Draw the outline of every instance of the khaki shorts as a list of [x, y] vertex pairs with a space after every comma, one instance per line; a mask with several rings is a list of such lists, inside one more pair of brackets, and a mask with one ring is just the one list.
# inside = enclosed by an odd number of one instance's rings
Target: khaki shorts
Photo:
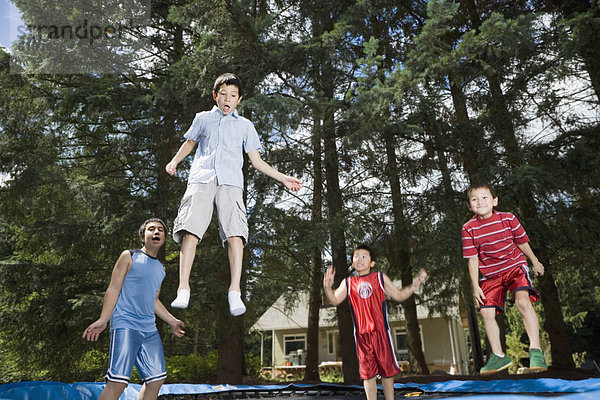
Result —
[[244, 244], [247, 243], [248, 231], [246, 209], [242, 199], [242, 189], [234, 186], [222, 185], [217, 185], [215, 178], [209, 183], [189, 184], [180, 204], [177, 217], [174, 223], [173, 236], [175, 242], [180, 243], [185, 233], [190, 233], [196, 236], [201, 240], [211, 221], [214, 207], [216, 205], [221, 239], [224, 245], [228, 237], [242, 237]]

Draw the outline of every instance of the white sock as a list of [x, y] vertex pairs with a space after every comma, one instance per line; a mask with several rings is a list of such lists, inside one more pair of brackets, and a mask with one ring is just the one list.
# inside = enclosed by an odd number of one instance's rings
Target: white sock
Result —
[[238, 316], [244, 314], [246, 310], [246, 308], [241, 298], [241, 293], [237, 291], [228, 291], [228, 299], [230, 311], [231, 315]]
[[177, 296], [175, 300], [171, 303], [171, 307], [184, 309], [188, 307], [190, 296], [190, 291], [185, 289], [182, 289], [177, 291]]

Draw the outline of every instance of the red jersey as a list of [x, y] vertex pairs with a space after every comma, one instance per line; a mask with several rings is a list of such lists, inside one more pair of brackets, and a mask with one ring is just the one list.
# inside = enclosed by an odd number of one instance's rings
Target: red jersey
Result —
[[387, 314], [386, 298], [384, 288], [383, 274], [380, 272], [373, 272], [363, 276], [356, 275], [346, 278], [346, 283], [351, 310], [355, 328], [355, 333], [360, 334], [378, 331], [385, 331], [389, 329]]
[[484, 277], [488, 277], [509, 269], [527, 264], [526, 257], [517, 245], [527, 243], [529, 239], [525, 231], [515, 216], [510, 213], [493, 211], [492, 217], [481, 219], [476, 215], [463, 226], [462, 235], [463, 258], [479, 257], [479, 269]]

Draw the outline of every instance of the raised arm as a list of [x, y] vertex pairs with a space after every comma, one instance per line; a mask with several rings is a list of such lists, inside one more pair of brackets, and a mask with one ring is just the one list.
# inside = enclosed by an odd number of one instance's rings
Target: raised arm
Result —
[[198, 143], [192, 140], [187, 139], [182, 145], [176, 154], [170, 162], [166, 165], [165, 169], [168, 174], [172, 175], [175, 173], [177, 166], [181, 160], [183, 160], [193, 149], [196, 145]]
[[413, 295], [415, 291], [425, 279], [427, 277], [427, 273], [422, 268], [414, 278], [411, 284], [406, 286], [401, 289], [397, 288], [386, 274], [383, 274], [384, 284], [384, 290], [394, 301], [401, 302]]
[[293, 177], [284, 174], [276, 170], [263, 160], [260, 156], [258, 150], [253, 150], [247, 153], [252, 166], [260, 172], [280, 182], [289, 189], [293, 191], [296, 191], [302, 188], [302, 183], [297, 179]]
[[87, 327], [82, 336], [89, 341], [97, 341], [100, 334], [107, 326], [120, 294], [124, 279], [132, 264], [132, 259], [129, 251], [125, 250], [120, 255], [113, 269], [110, 282], [103, 299], [101, 314], [98, 320]]
[[347, 296], [346, 280], [343, 280], [334, 292], [332, 288], [334, 282], [335, 272], [334, 268], [331, 264], [328, 268], [324, 275], [323, 284], [325, 295], [329, 303], [335, 306], [339, 305]]
[[521, 244], [516, 244], [526, 256], [530, 260], [532, 264], [532, 268], [535, 274], [539, 276], [544, 274], [544, 266], [539, 261], [535, 255], [528, 242]]

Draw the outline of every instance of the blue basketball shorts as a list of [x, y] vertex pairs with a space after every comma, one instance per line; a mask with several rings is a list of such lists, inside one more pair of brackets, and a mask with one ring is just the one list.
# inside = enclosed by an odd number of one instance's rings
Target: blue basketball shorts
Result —
[[110, 335], [110, 343], [109, 364], [107, 373], [105, 377], [107, 381], [129, 384], [134, 364], [137, 369], [140, 378], [144, 383], [148, 383], [160, 380], [164, 380], [167, 376], [163, 348], [161, 339], [157, 331], [149, 332], [142, 332], [130, 329], [113, 329]]

